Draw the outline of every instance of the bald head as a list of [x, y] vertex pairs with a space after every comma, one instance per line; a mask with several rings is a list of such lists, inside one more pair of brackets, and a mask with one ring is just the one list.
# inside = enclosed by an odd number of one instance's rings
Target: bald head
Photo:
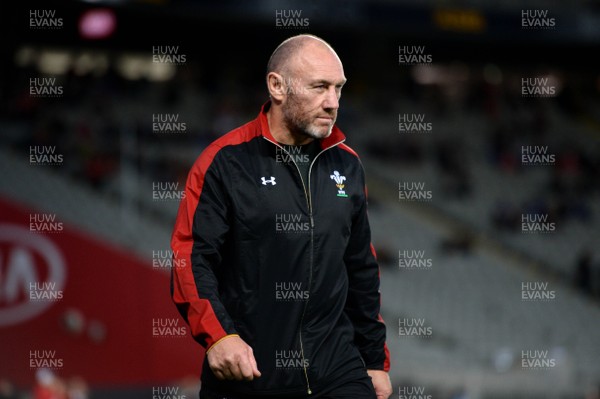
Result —
[[268, 63], [266, 81], [271, 101], [271, 105], [267, 113], [272, 134], [281, 143], [304, 143], [308, 140], [325, 138], [331, 134], [337, 115], [342, 88], [346, 81], [341, 61], [330, 45], [314, 35], [302, 34], [290, 38], [281, 43], [274, 51]]
[[274, 51], [271, 56], [267, 65], [267, 74], [271, 72], [282, 74], [287, 74], [289, 71], [291, 66], [300, 54], [308, 48], [312, 47], [329, 52], [339, 60], [339, 58], [336, 53], [330, 45], [322, 39], [316, 36], [308, 34], [301, 34], [287, 39], [280, 44]]

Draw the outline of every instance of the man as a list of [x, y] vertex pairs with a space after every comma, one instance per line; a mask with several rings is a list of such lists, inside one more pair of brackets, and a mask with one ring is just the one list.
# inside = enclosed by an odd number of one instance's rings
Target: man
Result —
[[270, 97], [256, 119], [228, 133], [208, 146], [193, 165], [187, 179], [185, 199], [181, 202], [171, 242], [178, 266], [173, 268], [171, 286], [173, 300], [190, 327], [193, 337], [207, 350], [201, 380], [200, 398], [350, 398], [363, 399], [388, 398], [392, 391], [388, 375], [389, 355], [385, 342], [385, 326], [379, 314], [380, 303], [378, 267], [370, 240], [364, 173], [357, 154], [342, 142], [346, 139], [335, 123], [342, 88], [346, 81], [341, 61], [328, 43], [313, 35], [302, 34], [285, 40], [275, 50], [268, 63], [266, 81]]

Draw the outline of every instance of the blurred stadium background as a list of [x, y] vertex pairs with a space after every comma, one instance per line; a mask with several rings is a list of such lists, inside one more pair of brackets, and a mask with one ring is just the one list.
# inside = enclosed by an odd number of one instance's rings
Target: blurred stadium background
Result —
[[380, 0], [215, 2], [172, 0], [3, 2], [0, 92], [0, 398], [195, 398], [203, 353], [190, 337], [169, 298], [170, 234], [188, 168], [209, 141], [256, 116], [267, 96], [264, 84], [265, 63], [275, 46], [290, 35], [313, 32], [331, 43], [341, 57], [349, 82], [344, 89], [338, 123], [364, 161], [369, 189], [373, 240], [381, 263], [382, 314], [388, 326], [394, 395], [400, 399], [502, 399], [533, 398], [596, 399], [600, 397], [600, 74], [600, 6], [596, 1]]

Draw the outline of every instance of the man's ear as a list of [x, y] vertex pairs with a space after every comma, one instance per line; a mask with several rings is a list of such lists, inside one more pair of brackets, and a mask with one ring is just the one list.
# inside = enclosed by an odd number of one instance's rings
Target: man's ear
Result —
[[284, 100], [286, 96], [286, 88], [284, 84], [284, 79], [280, 74], [273, 72], [269, 72], [266, 79], [267, 81], [267, 87], [271, 98], [280, 102]]

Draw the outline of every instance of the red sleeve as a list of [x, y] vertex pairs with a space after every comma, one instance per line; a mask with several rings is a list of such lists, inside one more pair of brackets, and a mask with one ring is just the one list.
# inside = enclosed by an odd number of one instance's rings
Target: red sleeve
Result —
[[236, 333], [231, 319], [220, 300], [218, 293], [218, 282], [214, 272], [221, 264], [221, 250], [229, 225], [227, 221], [228, 213], [228, 203], [221, 176], [216, 160], [221, 148], [213, 144], [205, 149], [196, 161], [188, 174], [185, 191], [185, 195], [180, 204], [171, 240], [171, 246], [173, 253], [173, 264], [171, 276], [171, 290], [172, 298], [181, 315], [190, 326], [191, 333], [196, 340], [207, 349], [224, 336]]

